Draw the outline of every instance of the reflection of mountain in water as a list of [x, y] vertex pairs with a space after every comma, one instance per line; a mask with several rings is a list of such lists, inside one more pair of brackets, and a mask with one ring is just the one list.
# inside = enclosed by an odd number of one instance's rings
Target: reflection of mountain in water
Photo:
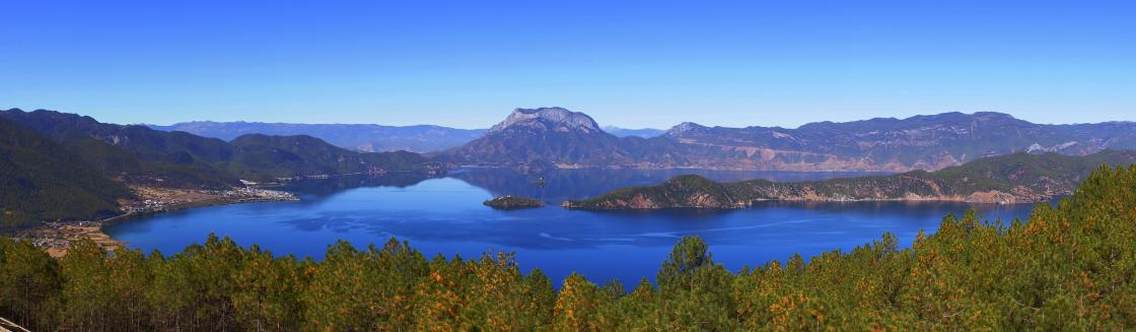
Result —
[[[720, 171], [687, 169], [671, 170], [653, 170], [577, 169], [563, 169], [533, 174], [525, 174], [509, 168], [464, 168], [452, 171], [447, 175], [488, 191], [495, 196], [510, 195], [537, 198], [553, 205], [565, 200], [592, 197], [617, 189], [632, 186], [655, 185], [677, 175], [696, 174], [718, 181], [741, 181], [755, 179], [763, 179], [782, 182], [809, 181], [841, 177], [861, 176], [868, 173], [834, 173], [780, 172], [758, 171]], [[398, 173], [381, 176], [347, 176], [318, 180], [306, 180], [291, 183], [281, 188], [311, 198], [324, 198], [349, 189], [367, 187], [394, 187], [403, 188], [415, 185], [432, 177], [418, 174]]]
[[426, 175], [410, 173], [393, 173], [388, 175], [378, 176], [369, 176], [365, 175], [334, 177], [329, 179], [307, 180], [299, 181], [290, 183], [283, 187], [283, 190], [316, 197], [325, 197], [349, 189], [365, 187], [394, 187], [403, 188], [415, 185], [432, 177]]
[[554, 203], [569, 199], [581, 199], [598, 195], [617, 189], [625, 187], [657, 184], [677, 175], [696, 174], [718, 181], [741, 181], [755, 179], [765, 179], [773, 181], [786, 182], [821, 180], [840, 177], [862, 176], [867, 173], [842, 172], [807, 173], [803, 172], [739, 171], [722, 171], [687, 169], [663, 170], [647, 170], [633, 169], [629, 170], [607, 169], [558, 169], [538, 174], [523, 174], [508, 168], [465, 168], [449, 172], [449, 176], [487, 190], [496, 196], [507, 195], [530, 197]]

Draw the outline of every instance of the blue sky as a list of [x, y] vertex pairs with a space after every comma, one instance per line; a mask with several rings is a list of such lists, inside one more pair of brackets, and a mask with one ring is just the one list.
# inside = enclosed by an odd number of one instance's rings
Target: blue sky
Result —
[[228, 120], [408, 124], [431, 123], [465, 128], [488, 127], [517, 107], [560, 106], [588, 113], [605, 125], [664, 128], [685, 121], [721, 126], [776, 125], [792, 127], [812, 121], [838, 121], [957, 111], [1001, 111], [1035, 122], [1058, 123], [1136, 120], [1136, 6], [1126, 1], [753, 1], [738, 2], [594, 1], [373, 1], [345, 2], [309, 1], [0, 1], [5, 20], [0, 29], [0, 107], [45, 108], [90, 115], [107, 122], [163, 124], [191, 120]]

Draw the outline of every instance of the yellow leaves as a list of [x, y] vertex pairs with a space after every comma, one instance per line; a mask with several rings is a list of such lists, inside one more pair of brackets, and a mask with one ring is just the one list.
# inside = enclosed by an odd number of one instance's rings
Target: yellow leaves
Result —
[[774, 303], [769, 306], [768, 310], [772, 317], [770, 327], [774, 330], [785, 331], [808, 330], [818, 330], [822, 327], [826, 326], [827, 315], [821, 306], [817, 304], [808, 296], [802, 292], [798, 292], [795, 294], [786, 295], [781, 297]]
[[589, 322], [597, 309], [597, 287], [578, 274], [573, 273], [563, 283], [558, 297], [554, 306], [554, 314], [555, 320], [554, 325], [557, 330], [572, 331], [579, 331], [592, 330]]

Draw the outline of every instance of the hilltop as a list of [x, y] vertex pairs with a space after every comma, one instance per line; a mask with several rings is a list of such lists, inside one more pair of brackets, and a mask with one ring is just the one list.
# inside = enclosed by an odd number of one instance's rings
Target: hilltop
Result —
[[443, 159], [457, 163], [496, 166], [513, 166], [544, 162], [551, 163], [564, 168], [627, 164], [633, 162], [634, 158], [626, 153], [621, 146], [620, 139], [603, 131], [593, 119], [585, 114], [556, 107], [530, 109], [517, 108], [507, 118], [491, 128], [484, 136], [462, 146], [440, 153]]

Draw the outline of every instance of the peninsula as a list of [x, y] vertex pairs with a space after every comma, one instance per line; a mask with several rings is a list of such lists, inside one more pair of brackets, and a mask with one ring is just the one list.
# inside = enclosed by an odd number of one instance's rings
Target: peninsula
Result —
[[1099, 153], [1078, 157], [1048, 153], [1039, 155], [1023, 153], [982, 159], [960, 166], [946, 168], [935, 172], [915, 171], [892, 175], [846, 178], [821, 181], [782, 183], [760, 180], [726, 183], [718, 183], [697, 175], [677, 176], [659, 185], [619, 189], [592, 199], [563, 202], [562, 207], [577, 209], [600, 210], [682, 208], [743, 208], [759, 201], [947, 201], [974, 203], [1010, 204], [1041, 202], [1071, 194], [1078, 184], [1094, 170], [1104, 165], [1136, 165], [1136, 151], [1105, 151]]

